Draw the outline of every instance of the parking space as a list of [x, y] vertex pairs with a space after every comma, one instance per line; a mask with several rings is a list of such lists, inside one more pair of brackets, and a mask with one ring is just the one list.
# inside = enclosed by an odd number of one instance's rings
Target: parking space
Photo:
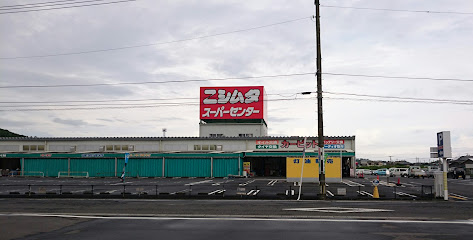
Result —
[[[300, 187], [296, 184], [286, 182], [285, 178], [126, 178], [125, 182], [121, 182], [119, 178], [35, 178], [5, 177], [0, 179], [0, 195], [7, 196], [17, 195], [24, 196], [60, 195], [65, 197], [70, 196], [118, 197], [123, 196], [147, 196], [168, 198], [193, 197], [251, 198], [294, 199], [298, 196]], [[434, 179], [391, 178], [380, 177], [378, 189], [381, 199], [404, 199], [408, 200], [429, 198], [433, 192]], [[364, 178], [344, 178], [341, 183], [326, 183], [327, 199], [373, 199], [373, 188], [372, 181], [377, 177], [369, 175]], [[471, 201], [473, 197], [473, 179], [448, 179], [450, 199], [457, 201]], [[302, 187], [302, 199], [318, 199], [319, 185], [314, 183], [304, 183]]]

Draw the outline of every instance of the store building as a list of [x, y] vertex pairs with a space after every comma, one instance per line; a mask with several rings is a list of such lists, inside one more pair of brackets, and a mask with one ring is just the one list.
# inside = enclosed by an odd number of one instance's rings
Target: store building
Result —
[[[127, 168], [127, 175], [134, 177], [214, 177], [243, 176], [244, 166], [249, 168], [247, 173], [257, 177], [286, 177], [287, 161], [289, 157], [301, 157], [304, 146], [302, 137], [295, 136], [287, 137], [277, 137], [267, 136], [266, 110], [264, 88], [260, 87], [221, 87], [201, 88], [201, 96], [199, 137], [131, 137], [109, 138], [105, 137], [93, 138], [0, 138], [0, 168], [2, 172], [18, 170], [18, 175], [43, 175], [49, 177], [84, 175], [91, 177], [118, 177], [123, 169], [125, 153], [130, 153]], [[355, 136], [344, 136], [342, 137], [325, 137], [325, 156], [332, 156], [340, 159], [341, 176], [353, 176], [355, 165]], [[306, 157], [318, 157], [317, 137], [308, 137], [306, 144]]]

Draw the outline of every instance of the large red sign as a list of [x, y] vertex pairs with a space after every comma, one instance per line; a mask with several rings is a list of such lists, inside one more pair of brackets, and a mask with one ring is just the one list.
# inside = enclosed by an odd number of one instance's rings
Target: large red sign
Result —
[[200, 119], [264, 119], [264, 90], [263, 86], [253, 86], [249, 87], [200, 87]]

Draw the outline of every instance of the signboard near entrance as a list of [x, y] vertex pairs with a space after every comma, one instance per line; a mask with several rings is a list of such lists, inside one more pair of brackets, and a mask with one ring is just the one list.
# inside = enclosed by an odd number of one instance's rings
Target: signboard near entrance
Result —
[[251, 172], [250, 168], [251, 170], [250, 166], [251, 168], [250, 162], [243, 162], [243, 171], [246, 172], [247, 175], [245, 176], [250, 176], [250, 170]]
[[[301, 177], [302, 164], [303, 162], [302, 157], [286, 157], [286, 174], [287, 182], [299, 182]], [[303, 173], [302, 182], [318, 182], [319, 176], [319, 163], [318, 158], [312, 157], [306, 157], [305, 159]]]
[[[342, 178], [342, 163], [340, 157], [331, 157], [326, 157], [325, 170], [326, 182], [341, 182]], [[314, 157], [306, 157], [304, 165], [303, 174], [303, 182], [319, 182], [319, 159]], [[298, 182], [300, 181], [302, 165], [302, 157], [286, 157], [286, 167], [287, 169], [286, 174], [287, 182]]]

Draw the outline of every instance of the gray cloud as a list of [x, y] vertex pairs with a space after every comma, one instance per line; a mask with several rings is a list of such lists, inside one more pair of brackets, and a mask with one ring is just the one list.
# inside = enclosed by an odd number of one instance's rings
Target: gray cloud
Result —
[[[244, 32], [189, 41], [116, 51], [46, 58], [7, 60], [0, 60], [1, 85], [38, 85], [136, 82], [218, 78], [312, 72], [315, 68], [315, 23], [307, 20]], [[235, 1], [178, 1], [160, 2], [159, 8], [154, 1], [142, 1], [105, 7], [95, 7], [9, 15], [3, 15], [0, 24], [1, 41], [0, 57], [22, 56], [74, 52], [171, 41], [259, 26], [315, 14], [312, 1], [267, 0], [247, 2]], [[472, 79], [473, 69], [469, 64], [472, 54], [473, 18], [461, 15], [368, 11], [348, 9], [321, 8], [323, 72], [381, 75]], [[357, 135], [357, 156], [382, 156], [395, 149], [397, 155], [427, 154], [424, 150], [432, 144], [429, 136], [439, 130], [452, 130], [452, 137], [460, 152], [473, 152], [473, 140], [462, 133], [472, 132], [473, 109], [468, 106], [401, 103], [388, 103], [376, 101], [331, 100], [327, 98], [324, 104], [326, 133], [341, 135]], [[108, 105], [96, 110], [56, 110], [24, 112], [7, 112], [0, 120], [3, 126], [27, 135], [62, 136], [160, 136], [162, 126], [170, 129], [169, 134], [175, 136], [193, 136], [198, 134], [198, 106], [192, 106], [113, 109]], [[0, 89], [0, 101], [90, 101], [103, 100], [175, 98], [169, 102], [180, 102], [177, 98], [198, 97], [200, 86], [264, 85], [268, 94], [293, 93], [315, 89], [315, 76], [163, 84], [127, 85], [101, 87], [68, 88]], [[324, 75], [324, 91], [393, 96], [472, 100], [470, 83], [382, 79]], [[316, 108], [315, 101], [268, 101], [269, 113], [270, 135], [304, 135], [313, 131]], [[443, 1], [402, 1], [379, 0], [340, 1], [334, 0], [332, 5], [419, 10], [456, 10], [473, 9], [473, 2], [461, 0]], [[130, 102], [109, 102], [124, 107]], [[447, 119], [439, 119], [438, 112], [442, 113]], [[331, 97], [349, 97], [325, 94]]]

